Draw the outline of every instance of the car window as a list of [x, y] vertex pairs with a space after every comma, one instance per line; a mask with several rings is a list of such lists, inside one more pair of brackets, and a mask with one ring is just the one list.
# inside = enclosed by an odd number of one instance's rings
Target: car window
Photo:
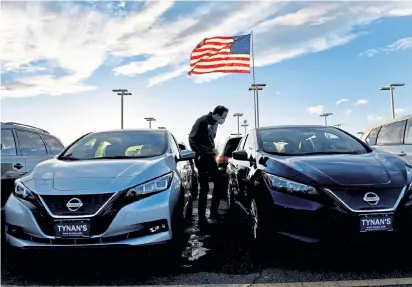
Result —
[[242, 137], [241, 141], [240, 141], [238, 146], [237, 149], [238, 150], [242, 150], [244, 146], [245, 141], [248, 135], [244, 135], [246, 136]]
[[369, 144], [370, 145], [376, 145], [377, 136], [379, 131], [381, 127], [377, 127], [377, 128], [372, 129], [367, 137], [365, 138], [365, 142]]
[[382, 126], [382, 127], [379, 132], [377, 138], [376, 145], [386, 145], [401, 144], [402, 142], [403, 134], [405, 123], [405, 121], [398, 121], [400, 122], [396, 122]]
[[47, 155], [47, 151], [44, 143], [39, 134], [17, 130], [16, 133], [19, 141], [20, 147], [20, 151], [22, 155]]
[[179, 149], [176, 141], [172, 135], [170, 136], [171, 144], [171, 149], [173, 154], [177, 157], [179, 157]]
[[245, 142], [244, 149], [248, 154], [249, 155], [254, 155], [254, 138], [252, 134], [249, 134]]
[[234, 151], [235, 151], [240, 142], [241, 138], [230, 138], [227, 142], [223, 149], [222, 156], [231, 157], [232, 157], [233, 150]]
[[257, 136], [259, 149], [269, 153], [284, 155], [320, 154], [337, 153], [366, 153], [368, 150], [356, 139], [340, 130], [329, 127], [296, 127], [286, 128], [273, 128], [259, 130]]
[[12, 130], [8, 129], [2, 129], [1, 132], [1, 155], [15, 155], [17, 154], [15, 141], [14, 136]]
[[43, 138], [46, 143], [46, 144], [49, 148], [53, 154], [57, 154], [61, 152], [64, 148], [64, 147], [56, 138], [46, 135], [42, 135]]
[[103, 132], [91, 133], [80, 139], [67, 149], [62, 156], [69, 157], [73, 159], [87, 159], [87, 160], [103, 158], [107, 159], [114, 158], [144, 158], [157, 156], [165, 153], [167, 145], [167, 139], [165, 131], [123, 131]]
[[412, 119], [409, 119], [407, 123], [405, 134], [405, 136], [404, 143], [407, 144], [412, 144]]

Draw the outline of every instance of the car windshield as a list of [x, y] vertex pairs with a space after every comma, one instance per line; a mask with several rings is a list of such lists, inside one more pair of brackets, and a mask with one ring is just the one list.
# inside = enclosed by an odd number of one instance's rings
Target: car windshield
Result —
[[165, 153], [167, 146], [166, 133], [163, 131], [115, 131], [111, 132], [102, 132], [92, 133], [82, 138], [76, 142], [63, 154], [58, 158], [62, 159], [81, 160], [97, 159], [140, 158], [154, 157]]
[[267, 153], [282, 155], [299, 155], [322, 154], [359, 154], [368, 152], [364, 146], [355, 139], [338, 129], [326, 127], [293, 127], [289, 128], [275, 128], [259, 130], [258, 133], [258, 137], [260, 148]]

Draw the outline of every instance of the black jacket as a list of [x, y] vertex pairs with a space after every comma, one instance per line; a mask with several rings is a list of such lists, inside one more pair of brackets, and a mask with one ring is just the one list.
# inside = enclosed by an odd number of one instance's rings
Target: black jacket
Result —
[[217, 127], [217, 122], [213, 119], [211, 111], [210, 113], [199, 118], [198, 118], [193, 126], [191, 131], [189, 135], [189, 143], [191, 150], [195, 152], [197, 156], [202, 155], [215, 155], [215, 147], [214, 140], [216, 135]]

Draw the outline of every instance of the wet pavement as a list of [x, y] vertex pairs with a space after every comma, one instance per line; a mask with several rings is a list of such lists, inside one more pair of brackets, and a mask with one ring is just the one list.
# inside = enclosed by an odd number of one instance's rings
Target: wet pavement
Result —
[[113, 249], [83, 250], [64, 252], [39, 252], [27, 254], [23, 257], [15, 257], [10, 249], [3, 245], [2, 250], [1, 283], [17, 285], [111, 285], [172, 284], [238, 284], [349, 280], [412, 277], [412, 247], [388, 245], [386, 243], [366, 244], [358, 246], [310, 246], [293, 242], [289, 240], [277, 242], [258, 256], [251, 249], [247, 239], [248, 229], [233, 225], [233, 218], [228, 214], [226, 201], [222, 201], [220, 211], [223, 217], [223, 223], [211, 225], [206, 231], [201, 232], [197, 227], [197, 209], [195, 208], [192, 222], [186, 228], [183, 238], [175, 247], [181, 255], [177, 257], [166, 255], [161, 248], [147, 248], [136, 250]]

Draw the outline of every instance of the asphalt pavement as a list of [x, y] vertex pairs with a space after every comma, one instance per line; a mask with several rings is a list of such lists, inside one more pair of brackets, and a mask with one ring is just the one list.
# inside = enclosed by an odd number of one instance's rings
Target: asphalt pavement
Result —
[[195, 205], [193, 220], [186, 228], [183, 238], [175, 247], [181, 256], [169, 257], [160, 248], [126, 249], [101, 249], [95, 250], [85, 249], [73, 251], [49, 252], [42, 251], [16, 256], [9, 247], [2, 244], [1, 280], [2, 285], [153, 285], [243, 284], [278, 283], [315, 282], [311, 285], [298, 285], [302, 286], [321, 286], [319, 282], [382, 279], [389, 279], [375, 282], [384, 282], [367, 285], [359, 283], [352, 285], [323, 285], [328, 286], [395, 286], [412, 286], [412, 247], [408, 246], [393, 245], [385, 242], [356, 245], [347, 245], [317, 246], [301, 244], [288, 240], [274, 242], [263, 254], [256, 255], [249, 247], [246, 228], [241, 233], [233, 224], [232, 218], [228, 215], [226, 202], [222, 200], [220, 210], [224, 222], [212, 224], [206, 231], [201, 232], [197, 227], [197, 210]]

